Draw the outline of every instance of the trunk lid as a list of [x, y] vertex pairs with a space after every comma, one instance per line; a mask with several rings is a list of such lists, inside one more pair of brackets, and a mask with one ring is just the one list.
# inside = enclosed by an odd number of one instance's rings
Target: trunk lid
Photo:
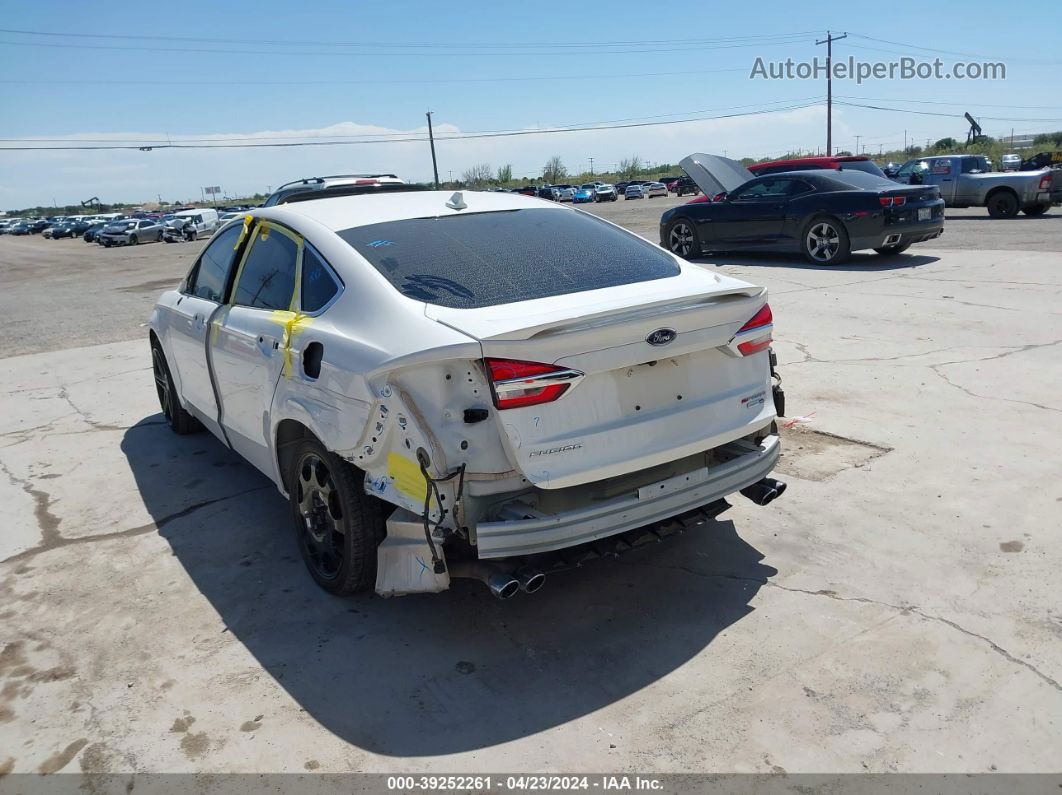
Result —
[[766, 303], [765, 289], [692, 266], [684, 266], [677, 277], [503, 305], [464, 310], [426, 304], [426, 316], [479, 340], [484, 358], [548, 364], [584, 374], [558, 399], [548, 403], [492, 411], [512, 466], [534, 484], [545, 489], [574, 486], [640, 470], [725, 443], [766, 424], [774, 416], [766, 351], [742, 358], [727, 347], [736, 333]]
[[681, 160], [679, 165], [696, 184], [705, 195], [710, 197], [723, 192], [728, 193], [756, 176], [735, 160], [716, 155], [694, 153]]

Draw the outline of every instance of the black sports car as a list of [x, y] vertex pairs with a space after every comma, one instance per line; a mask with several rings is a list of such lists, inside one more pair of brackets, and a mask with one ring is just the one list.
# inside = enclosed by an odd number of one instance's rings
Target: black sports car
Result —
[[756, 178], [736, 161], [712, 155], [694, 154], [679, 163], [706, 197], [664, 212], [660, 224], [661, 245], [679, 256], [691, 258], [718, 251], [766, 251], [801, 252], [812, 264], [831, 265], [843, 262], [852, 251], [870, 249], [885, 255], [898, 254], [913, 244], [941, 235], [944, 218], [944, 203], [936, 186], [902, 186], [887, 179], [859, 171], [816, 170], [778, 173]]

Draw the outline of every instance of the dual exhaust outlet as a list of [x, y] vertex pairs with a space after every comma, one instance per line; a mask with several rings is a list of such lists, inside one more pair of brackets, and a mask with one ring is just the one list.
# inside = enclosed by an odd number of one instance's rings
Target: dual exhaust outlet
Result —
[[[456, 561], [449, 566], [451, 578], [464, 578], [477, 579], [485, 584], [493, 596], [501, 600], [510, 599], [520, 591], [530, 594], [539, 590], [545, 584], [545, 574], [532, 566], [523, 565], [510, 572], [505, 571], [496, 566], [484, 561]], [[759, 506], [765, 506], [783, 494], [787, 487], [787, 483], [771, 478], [764, 478], [741, 490], [741, 494]]]
[[518, 568], [510, 573], [483, 561], [456, 561], [450, 567], [450, 577], [455, 578], [465, 578], [476, 579], [484, 583], [495, 597], [502, 600], [510, 599], [520, 591], [530, 594], [539, 590], [545, 584], [545, 574], [536, 568], [525, 565]]
[[759, 481], [748, 486], [740, 491], [741, 494], [759, 506], [766, 506], [775, 499], [783, 494], [787, 487], [787, 483], [771, 478], [764, 478]]

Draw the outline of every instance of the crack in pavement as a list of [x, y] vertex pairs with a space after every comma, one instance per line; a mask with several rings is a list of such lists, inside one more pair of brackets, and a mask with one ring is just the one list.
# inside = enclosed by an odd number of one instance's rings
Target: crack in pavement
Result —
[[58, 392], [57, 397], [65, 401], [81, 419], [93, 428], [97, 430], [102, 430], [115, 431], [126, 430], [121, 426], [117, 426], [99, 422], [90, 417], [88, 413], [84, 411], [75, 404], [69, 396], [66, 385], [60, 387]]
[[682, 571], [691, 575], [707, 579], [726, 579], [766, 586], [792, 593], [829, 598], [834, 601], [863, 603], [891, 609], [902, 615], [914, 614], [926, 620], [939, 623], [972, 638], [982, 641], [994, 652], [1011, 663], [1025, 668], [1058, 692], [1062, 692], [1062, 683], [1040, 670], [1034, 665], [1016, 656], [987, 637], [966, 628], [952, 620], [926, 612], [916, 605], [899, 605], [866, 597], [850, 596], [843, 596], [829, 589], [812, 590], [785, 586], [764, 578], [747, 577], [731, 574], [719, 574], [703, 572], [684, 566], [664, 565], [641, 562], [617, 561], [620, 565], [642, 566], [661, 569]]
[[941, 372], [938, 368], [951, 364], [964, 363], [962, 362], [949, 362], [936, 365], [932, 365], [928, 368], [946, 383], [950, 386], [973, 398], [981, 399], [996, 400], [1054, 412], [1062, 413], [1062, 409], [1030, 401], [1025, 401], [1017, 399], [1003, 397], [996, 395], [983, 395], [975, 392], [951, 380], [945, 373]]
[[62, 540], [58, 530], [61, 519], [51, 512], [52, 499], [50, 493], [35, 488], [32, 481], [16, 476], [6, 465], [0, 460], [0, 468], [7, 476], [12, 484], [19, 487], [34, 500], [35, 507], [34, 512], [41, 536], [41, 548], [56, 544]]
[[[56, 532], [46, 541], [43, 537], [40, 545], [25, 550], [0, 561], [0, 565], [21, 561], [41, 553], [73, 545], [130, 537], [161, 529], [168, 524], [212, 505], [268, 489], [273, 488], [272, 484], [252, 488], [231, 494], [198, 502], [167, 516], [140, 526], [112, 532], [70, 538], [62, 536]], [[5, 466], [0, 462], [0, 466], [13, 478]]]

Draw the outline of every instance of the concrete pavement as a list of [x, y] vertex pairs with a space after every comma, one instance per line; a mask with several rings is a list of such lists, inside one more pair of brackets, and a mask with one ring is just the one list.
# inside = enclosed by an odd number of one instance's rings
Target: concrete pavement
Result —
[[207, 434], [177, 438], [161, 423], [144, 340], [0, 359], [0, 493], [7, 521], [0, 537], [0, 769], [17, 771], [777, 771], [1057, 771], [1062, 740], [1062, 603], [1058, 598], [1062, 352], [1059, 254], [935, 250], [889, 260], [858, 256], [852, 265], [824, 270], [769, 258], [704, 264], [769, 286], [789, 417], [808, 417], [786, 432], [785, 496], [765, 509], [738, 498], [718, 522], [669, 542], [549, 578], [542, 592], [497, 603], [477, 584], [460, 583], [446, 594], [396, 599], [329, 597], [313, 585], [298, 558], [285, 503], [268, 481]]

